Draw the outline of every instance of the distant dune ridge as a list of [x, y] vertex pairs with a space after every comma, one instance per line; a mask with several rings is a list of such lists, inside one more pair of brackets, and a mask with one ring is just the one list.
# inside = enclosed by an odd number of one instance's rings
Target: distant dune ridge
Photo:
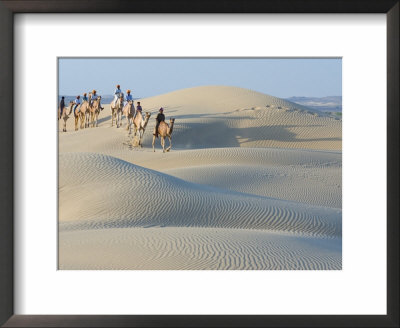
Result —
[[315, 109], [326, 112], [342, 112], [342, 96], [328, 96], [326, 97], [291, 97], [286, 99], [286, 100]]
[[[110, 109], [107, 103], [100, 115], [99, 127], [74, 131], [72, 119], [67, 122], [67, 133], [59, 132], [59, 269], [189, 269], [193, 270], [216, 269], [341, 269], [341, 248], [342, 222], [341, 199], [341, 120], [325, 113], [257, 92], [241, 88], [221, 86], [206, 86], [185, 89], [141, 100], [143, 110], [153, 113], [145, 134], [142, 150], [131, 146], [132, 137], [125, 131], [126, 120], [121, 128], [111, 127]], [[171, 152], [163, 154], [158, 139], [155, 154], [151, 148], [152, 133], [155, 123], [155, 117], [160, 107], [164, 107], [167, 119], [175, 117]]]

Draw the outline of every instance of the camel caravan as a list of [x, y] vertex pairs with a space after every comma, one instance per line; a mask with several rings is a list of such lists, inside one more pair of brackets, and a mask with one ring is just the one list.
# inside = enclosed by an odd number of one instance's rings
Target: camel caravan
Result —
[[98, 127], [98, 118], [100, 111], [104, 109], [101, 105], [101, 96], [96, 95], [96, 90], [93, 90], [89, 95], [88, 99], [85, 92], [81, 104], [80, 95], [77, 96], [75, 100], [70, 102], [70, 111], [67, 115], [62, 113], [65, 113], [64, 97], [62, 97], [59, 107], [59, 120], [61, 117], [64, 121], [63, 132], [66, 132], [66, 122], [73, 111], [75, 127], [75, 131], [79, 130], [79, 119], [81, 122], [80, 129], [91, 127]]
[[[127, 122], [126, 129], [131, 136], [133, 128], [134, 132], [132, 142], [133, 146], [143, 147], [143, 137], [147, 126], [151, 116], [150, 112], [143, 113], [141, 104], [138, 101], [135, 109], [134, 100], [131, 94], [131, 90], [128, 89], [125, 97], [118, 84], [114, 94], [114, 98], [110, 104], [111, 116], [111, 125], [113, 128], [115, 122], [116, 127], [119, 128], [122, 126], [122, 117], [125, 116]], [[101, 96], [97, 95], [96, 89], [89, 93], [89, 99], [86, 93], [83, 94], [82, 103], [79, 94], [75, 100], [70, 102], [67, 108], [64, 103], [64, 97], [62, 97], [59, 108], [59, 119], [63, 119], [63, 132], [66, 132], [66, 122], [73, 112], [75, 127], [75, 131], [86, 128], [93, 127], [98, 127], [98, 119], [100, 111], [104, 109], [101, 105]], [[165, 117], [162, 106], [156, 118], [156, 125], [153, 132], [152, 148], [155, 152], [155, 141], [159, 136], [163, 152], [170, 152], [172, 145], [171, 140], [175, 119], [171, 118], [168, 125], [165, 121]], [[165, 149], [165, 139], [169, 138], [169, 146]]]

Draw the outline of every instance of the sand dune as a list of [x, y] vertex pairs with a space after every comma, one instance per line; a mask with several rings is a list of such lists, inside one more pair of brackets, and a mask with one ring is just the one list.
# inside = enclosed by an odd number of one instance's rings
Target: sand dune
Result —
[[212, 86], [187, 89], [141, 100], [144, 109], [152, 112], [154, 117], [158, 108], [162, 106], [166, 109], [166, 117], [176, 117], [172, 152], [163, 154], [158, 141], [156, 154], [150, 149], [154, 122], [152, 118], [145, 134], [143, 150], [131, 147], [132, 136], [128, 135], [125, 129], [112, 127], [108, 107], [101, 113], [99, 127], [73, 132], [73, 121], [69, 120], [67, 126], [68, 132], [59, 134], [59, 267], [65, 269], [341, 269], [341, 121], [319, 112], [277, 98], [240, 88]]
[[167, 94], [142, 100], [142, 104], [151, 111], [155, 111], [161, 106], [165, 107], [167, 117], [175, 117], [177, 121], [175, 128], [174, 145], [184, 148], [243, 147], [274, 147], [341, 150], [341, 121], [324, 113], [295, 104], [282, 99], [245, 89], [219, 86], [208, 86], [181, 90]]
[[237, 270], [243, 269], [298, 270], [334, 270], [341, 269], [341, 244], [339, 239], [321, 239], [279, 234], [261, 230], [198, 228], [184, 228], [162, 227], [164, 228], [130, 228], [75, 231], [67, 231], [60, 234], [60, 250], [59, 255], [60, 269], [130, 269], [147, 270], [156, 269], [177, 270], [181, 269], [202, 270], [232, 269]]
[[[257, 229], [288, 232], [295, 234], [328, 237], [337, 237], [341, 235], [341, 210], [324, 207], [318, 207], [292, 202], [229, 191], [192, 183], [155, 171], [139, 167], [116, 158], [102, 155], [80, 153], [82, 154], [64, 154], [60, 156], [59, 188], [63, 191], [60, 195], [60, 210], [59, 225], [61, 230], [83, 228], [87, 229], [109, 227], [135, 227], [170, 226]], [[79, 201], [86, 204], [84, 208], [73, 206]], [[84, 194], [79, 190], [87, 190]]]
[[206, 184], [220, 188], [276, 198], [285, 199], [314, 205], [341, 208], [341, 153], [328, 151], [327, 152], [306, 150], [258, 148], [217, 148], [219, 149], [179, 150], [166, 154], [144, 151], [124, 152], [113, 152], [113, 155], [132, 163], [169, 174], [191, 182]]

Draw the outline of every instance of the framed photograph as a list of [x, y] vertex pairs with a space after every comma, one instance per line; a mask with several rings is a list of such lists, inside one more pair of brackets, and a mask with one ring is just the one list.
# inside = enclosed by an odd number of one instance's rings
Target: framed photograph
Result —
[[[225, 58], [219, 57], [197, 58], [58, 58], [59, 111], [58, 170], [59, 175], [58, 270], [342, 270], [342, 163], [341, 58]], [[293, 94], [313, 94], [314, 97], [292, 97]], [[101, 76], [108, 76], [107, 82]]]
[[67, 1], [0, 1], [1, 40], [1, 105], [6, 118], [1, 129], [4, 155], [1, 160], [3, 216], [1, 222], [1, 325], [8, 326], [203, 326], [264, 326], [268, 327], [327, 326], [398, 326], [398, 194], [399, 104], [398, 87], [399, 1], [301, 2], [294, 0], [279, 2], [186, 3], [94, 1], [86, 4]]

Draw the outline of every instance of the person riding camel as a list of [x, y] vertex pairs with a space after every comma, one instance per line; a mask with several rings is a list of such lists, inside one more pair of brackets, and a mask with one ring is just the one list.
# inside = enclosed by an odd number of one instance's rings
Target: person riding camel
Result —
[[92, 106], [94, 101], [97, 99], [97, 95], [96, 90], [92, 90], [92, 92], [90, 94], [90, 101], [89, 105]]
[[[80, 99], [80, 95], [78, 95], [74, 101], [75, 104], [73, 109], [74, 115], [75, 117], [76, 115], [76, 111], [77, 107], [81, 104]], [[78, 112], [79, 114], [79, 109]]]
[[122, 92], [120, 88], [120, 87], [119, 83], [116, 87], [115, 91], [114, 92], [114, 96], [113, 105], [115, 108], [116, 104], [116, 103], [119, 97], [121, 96]]
[[125, 101], [124, 106], [130, 101], [133, 101], [133, 96], [131, 94], [131, 89], [130, 91], [128, 88], [127, 93], [125, 97]]
[[140, 102], [137, 102], [136, 112], [135, 113], [135, 118], [137, 114], [139, 111], [142, 115], [142, 105], [141, 107]]
[[[98, 97], [97, 92], [96, 90], [92, 90], [92, 94], [91, 92], [90, 96], [91, 94], [90, 101], [89, 105], [92, 106], [94, 101], [97, 100]], [[103, 108], [105, 107], [100, 107], [101, 110], [105, 109]]]
[[156, 118], [156, 125], [153, 135], [157, 137], [158, 139], [158, 128], [161, 122], [165, 121], [165, 115], [163, 114], [163, 110], [162, 106], [159, 110], [159, 112]]
[[87, 101], [88, 101], [87, 94], [88, 93], [84, 93], [82, 98], [82, 102]]

